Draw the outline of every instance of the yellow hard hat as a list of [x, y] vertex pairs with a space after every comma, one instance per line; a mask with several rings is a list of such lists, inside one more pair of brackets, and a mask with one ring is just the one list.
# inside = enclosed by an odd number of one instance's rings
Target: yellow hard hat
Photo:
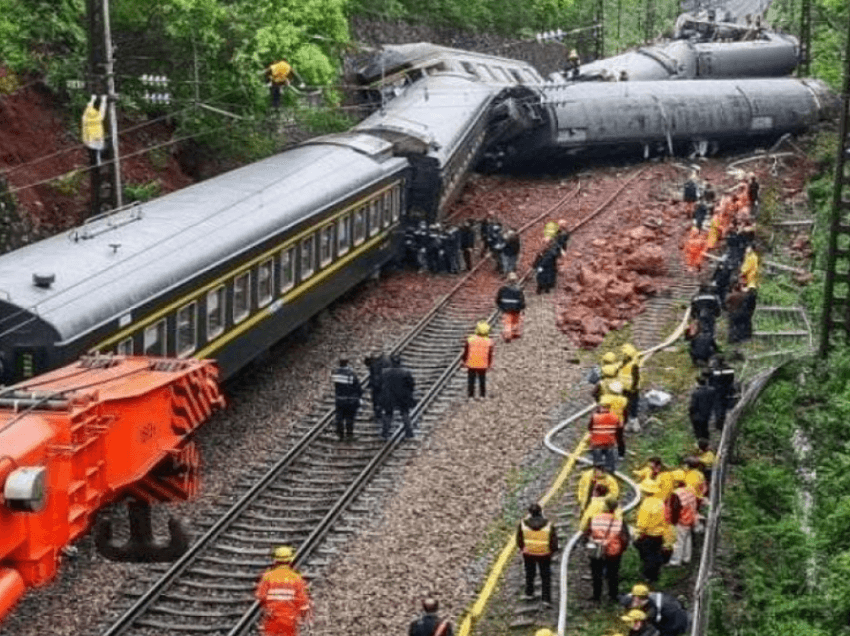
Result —
[[618, 368], [616, 364], [607, 364], [601, 367], [601, 372], [604, 377], [613, 377], [617, 375]]
[[475, 331], [476, 335], [483, 336], [487, 336], [490, 331], [490, 326], [488, 322], [484, 321], [481, 321], [476, 324]]
[[686, 475], [684, 470], [680, 469], [675, 470], [671, 471], [671, 476], [674, 483], [679, 482], [684, 482]]
[[634, 585], [631, 591], [632, 595], [638, 597], [648, 597], [650, 591], [647, 585], [639, 583], [639, 584]]
[[536, 631], [534, 636], [556, 636], [555, 632], [547, 628], [542, 628]]
[[637, 349], [630, 343], [625, 343], [627, 344], [622, 345], [621, 350], [622, 354], [627, 358], [631, 359], [638, 355]]
[[611, 351], [607, 351], [603, 356], [601, 361], [605, 364], [612, 364], [616, 362], [616, 354]]
[[646, 619], [647, 616], [645, 612], [639, 609], [632, 609], [624, 615], [620, 617], [622, 621], [630, 624], [634, 624], [635, 622], [647, 620]]
[[276, 548], [273, 552], [274, 563], [291, 563], [294, 559], [295, 555], [295, 551], [291, 547], [287, 546], [281, 546]]

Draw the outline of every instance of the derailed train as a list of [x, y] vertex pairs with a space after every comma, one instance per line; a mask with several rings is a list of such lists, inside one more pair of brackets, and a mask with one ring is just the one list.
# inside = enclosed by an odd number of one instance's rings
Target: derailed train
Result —
[[[0, 256], [0, 380], [4, 383], [30, 378], [78, 359], [82, 353], [120, 355], [92, 358], [92, 365], [128, 365], [126, 356], [215, 358], [225, 378], [396, 257], [400, 226], [412, 220], [436, 221], [458, 193], [468, 171], [486, 159], [493, 165], [539, 157], [661, 144], [669, 149], [776, 135], [804, 128], [828, 113], [834, 99], [821, 84], [788, 79], [717, 81], [548, 83], [527, 63], [424, 45], [395, 48], [362, 76], [376, 84], [382, 107], [347, 133], [322, 137], [280, 154], [147, 203], [107, 214], [71, 231]], [[23, 586], [43, 582], [53, 573], [61, 545], [84, 531], [93, 511], [128, 488], [159, 493], [192, 489], [183, 469], [193, 466], [191, 435], [198, 420], [183, 422], [188, 396], [201, 394], [189, 386], [165, 400], [168, 426], [158, 433], [145, 419], [86, 424], [85, 413], [94, 412], [95, 398], [48, 405], [68, 416], [16, 417], [0, 427], [0, 485], [4, 492], [0, 516], [0, 616], [23, 592]], [[65, 443], [54, 478], [63, 477], [41, 517], [41, 477], [56, 443]], [[0, 402], [17, 411], [22, 399], [40, 403], [44, 396], [20, 393], [13, 387], [0, 390]], [[133, 473], [106, 480], [126, 464], [124, 436], [138, 442]], [[38, 519], [63, 520], [51, 534]], [[35, 470], [21, 473], [12, 460]], [[217, 402], [217, 393], [208, 393], [205, 403]]]
[[226, 378], [337, 298], [396, 258], [399, 226], [412, 219], [434, 222], [459, 191], [468, 170], [484, 161], [495, 168], [516, 161], [603, 149], [700, 146], [793, 132], [819, 120], [834, 100], [820, 84], [789, 79], [688, 82], [551, 83], [523, 62], [422, 44], [388, 48], [362, 77], [377, 82], [382, 106], [347, 133], [317, 138], [291, 150], [141, 205], [96, 219], [66, 235], [53, 237], [0, 257], [0, 379], [3, 383], [24, 379], [73, 361], [83, 353], [215, 358]]

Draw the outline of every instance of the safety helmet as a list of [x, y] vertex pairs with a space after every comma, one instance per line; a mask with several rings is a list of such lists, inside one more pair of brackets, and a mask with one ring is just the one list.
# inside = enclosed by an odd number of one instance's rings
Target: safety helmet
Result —
[[476, 335], [485, 336], [489, 335], [490, 330], [490, 326], [488, 322], [484, 321], [481, 321], [476, 324], [475, 331]]
[[625, 357], [631, 359], [638, 355], [637, 349], [630, 343], [627, 343], [621, 346], [621, 351]]
[[295, 555], [295, 551], [289, 546], [281, 546], [276, 548], [273, 552], [274, 563], [291, 563], [294, 559]]
[[647, 616], [645, 612], [639, 609], [632, 609], [620, 618], [624, 623], [633, 624], [636, 622], [646, 620]]
[[618, 368], [616, 364], [608, 364], [601, 367], [601, 372], [603, 376], [608, 378], [613, 377], [617, 375]]
[[517, 274], [514, 272], [510, 272], [507, 276], [507, 281], [510, 282], [516, 282], [518, 279]]
[[601, 361], [605, 364], [612, 364], [616, 362], [616, 354], [612, 351], [607, 351], [603, 356]]
[[536, 631], [534, 636], [556, 636], [555, 632], [547, 628], [542, 628]]
[[634, 585], [631, 591], [631, 595], [638, 597], [648, 597], [650, 592], [650, 591], [647, 585], [639, 583]]
[[671, 476], [674, 483], [685, 482], [685, 471], [681, 469], [677, 469], [672, 471], [671, 472]]
[[622, 394], [623, 390], [623, 386], [621, 382], [617, 381], [612, 381], [609, 385], [609, 389], [611, 393], [616, 394]]
[[569, 57], [570, 59], [577, 58], [578, 56], [576, 49], [571, 49], [569, 53]]

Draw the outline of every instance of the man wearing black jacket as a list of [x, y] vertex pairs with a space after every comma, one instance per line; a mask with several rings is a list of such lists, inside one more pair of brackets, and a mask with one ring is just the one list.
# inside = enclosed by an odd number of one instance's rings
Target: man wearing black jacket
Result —
[[401, 365], [401, 357], [397, 354], [393, 354], [390, 358], [391, 366], [383, 371], [381, 398], [381, 406], [383, 411], [382, 428], [381, 438], [388, 440], [390, 436], [390, 427], [392, 422], [394, 410], [398, 410], [404, 423], [405, 439], [414, 437], [409, 413], [415, 402], [414, 395], [415, 381], [411, 372]]
[[409, 636], [452, 636], [453, 632], [451, 624], [448, 619], [440, 620], [437, 614], [438, 606], [438, 600], [431, 598], [427, 598], [422, 601], [423, 615], [411, 623], [409, 629]]
[[496, 301], [497, 306], [503, 313], [503, 339], [507, 342], [520, 337], [522, 332], [522, 312], [525, 308], [525, 296], [519, 285], [516, 273], [512, 272], [507, 275], [507, 283], [498, 290]]

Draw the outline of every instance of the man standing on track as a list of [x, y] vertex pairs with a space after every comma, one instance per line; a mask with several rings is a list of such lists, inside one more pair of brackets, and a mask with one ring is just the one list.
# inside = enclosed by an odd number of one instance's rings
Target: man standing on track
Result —
[[414, 437], [409, 412], [415, 404], [414, 392], [415, 388], [415, 381], [411, 372], [406, 368], [402, 366], [400, 354], [392, 354], [390, 358], [391, 367], [384, 369], [381, 395], [383, 416], [381, 437], [385, 440], [389, 439], [394, 409], [399, 411], [403, 422], [406, 439]]
[[539, 569], [541, 580], [541, 598], [544, 605], [551, 605], [551, 562], [552, 556], [558, 549], [558, 536], [553, 524], [543, 516], [541, 506], [536, 503], [529, 505], [528, 516], [519, 523], [515, 541], [522, 552], [526, 579], [524, 599], [530, 600], [534, 595], [534, 584], [537, 570]]
[[256, 596], [263, 610], [262, 633], [266, 636], [297, 636], [300, 624], [311, 616], [311, 603], [307, 586], [303, 578], [292, 566], [296, 551], [286, 545], [275, 549], [273, 555], [275, 566], [264, 573], [257, 587]]
[[474, 398], [476, 377], [478, 379], [479, 393], [480, 397], [486, 397], [486, 372], [492, 365], [494, 345], [489, 337], [490, 325], [485, 321], [481, 321], [476, 324], [475, 333], [467, 339], [463, 353], [463, 359], [468, 371], [468, 398]]
[[452, 636], [453, 632], [451, 624], [448, 619], [440, 620], [437, 614], [438, 608], [438, 601], [433, 598], [427, 598], [422, 600], [423, 615], [411, 623], [409, 629], [409, 636]]
[[520, 337], [522, 332], [522, 312], [525, 308], [525, 299], [523, 291], [519, 285], [516, 273], [510, 272], [507, 277], [507, 283], [498, 290], [496, 302], [497, 306], [503, 313], [503, 339], [507, 342]]
[[357, 375], [351, 368], [347, 357], [340, 357], [339, 362], [339, 367], [335, 369], [331, 376], [335, 389], [336, 432], [340, 440], [353, 438], [353, 428], [363, 391]]

